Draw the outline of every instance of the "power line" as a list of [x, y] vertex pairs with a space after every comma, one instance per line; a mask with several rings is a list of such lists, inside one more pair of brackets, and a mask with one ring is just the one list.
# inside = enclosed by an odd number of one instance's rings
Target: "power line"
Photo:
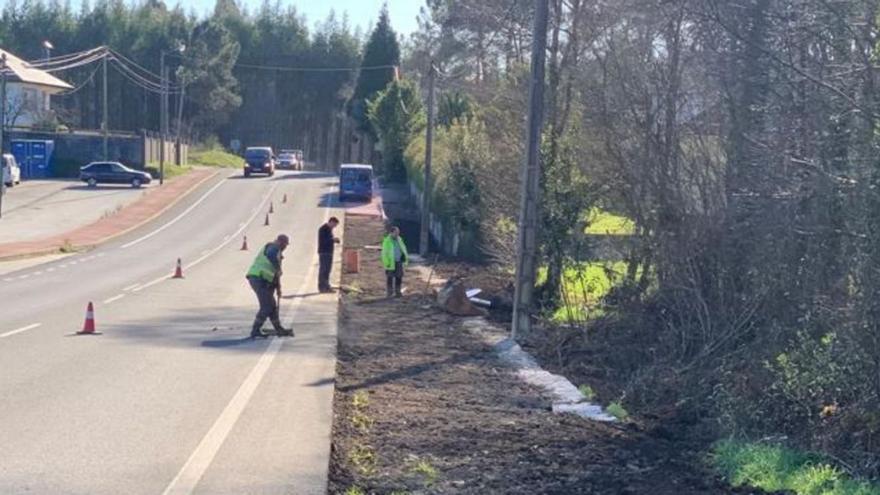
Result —
[[[362, 70], [382, 70], [393, 69], [400, 66], [392, 64], [360, 67], [308, 67], [278, 66], [257, 64], [243, 63], [237, 63], [232, 66], [235, 68], [247, 68], [263, 70], [269, 70], [287, 72], [348, 72]], [[165, 56], [183, 59], [184, 55], [170, 53]]]
[[78, 86], [71, 90], [60, 93], [53, 95], [55, 97], [72, 95], [72, 94], [76, 93], [86, 86], [90, 82], [92, 81], [95, 75], [100, 68], [98, 65], [92, 72], [84, 82]]

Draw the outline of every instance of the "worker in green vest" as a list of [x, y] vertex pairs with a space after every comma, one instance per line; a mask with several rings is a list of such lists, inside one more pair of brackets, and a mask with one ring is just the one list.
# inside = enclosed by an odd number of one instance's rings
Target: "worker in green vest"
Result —
[[270, 319], [278, 336], [294, 336], [293, 330], [284, 328], [280, 322], [278, 301], [276, 303], [275, 294], [280, 302], [281, 286], [280, 279], [282, 274], [281, 263], [283, 258], [282, 253], [289, 244], [289, 237], [281, 233], [276, 240], [265, 245], [258, 254], [247, 273], [246, 277], [259, 302], [259, 309], [255, 318], [250, 336], [254, 338], [268, 336], [261, 331], [266, 319]]
[[407, 265], [409, 256], [406, 245], [397, 226], [392, 226], [388, 231], [385, 236], [382, 243], [381, 258], [386, 274], [386, 293], [387, 297], [400, 297], [402, 294], [402, 284], [405, 266]]

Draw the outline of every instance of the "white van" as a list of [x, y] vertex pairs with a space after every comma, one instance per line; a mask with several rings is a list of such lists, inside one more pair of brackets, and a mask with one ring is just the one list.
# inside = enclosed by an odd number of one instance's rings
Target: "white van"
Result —
[[17, 184], [20, 184], [21, 180], [21, 171], [13, 155], [11, 154], [3, 154], [0, 161], [0, 166], [2, 166], [2, 175], [4, 183], [8, 187], [12, 187]]

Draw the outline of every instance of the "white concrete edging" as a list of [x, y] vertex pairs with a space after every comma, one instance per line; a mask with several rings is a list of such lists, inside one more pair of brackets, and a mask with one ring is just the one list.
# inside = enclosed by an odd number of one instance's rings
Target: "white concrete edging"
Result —
[[470, 332], [479, 336], [483, 341], [492, 346], [502, 362], [514, 368], [519, 379], [526, 383], [539, 387], [547, 391], [553, 398], [552, 411], [558, 414], [567, 413], [574, 414], [587, 419], [605, 422], [616, 422], [616, 418], [606, 413], [600, 405], [588, 401], [573, 383], [566, 378], [549, 372], [543, 369], [532, 356], [522, 349], [520, 345], [508, 338], [502, 337], [502, 333], [484, 318], [480, 317], [463, 319], [462, 326]]

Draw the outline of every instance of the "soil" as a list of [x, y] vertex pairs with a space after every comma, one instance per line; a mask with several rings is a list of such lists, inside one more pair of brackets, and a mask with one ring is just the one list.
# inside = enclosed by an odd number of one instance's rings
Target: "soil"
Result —
[[[551, 414], [550, 401], [541, 390], [522, 384], [481, 339], [460, 327], [461, 320], [438, 309], [415, 270], [408, 270], [404, 284], [409, 288], [402, 298], [385, 300], [385, 281], [377, 250], [382, 230], [381, 219], [351, 216], [346, 219], [345, 247], [361, 249], [361, 273], [343, 275], [343, 285], [329, 493], [522, 494], [686, 494], [749, 493], [731, 490], [707, 470], [670, 432], [688, 425], [659, 426], [636, 420], [622, 424], [597, 423], [571, 415]], [[450, 267], [462, 271], [461, 266], [438, 266], [444, 279], [452, 274]], [[488, 278], [475, 268], [466, 268], [471, 276]]]

